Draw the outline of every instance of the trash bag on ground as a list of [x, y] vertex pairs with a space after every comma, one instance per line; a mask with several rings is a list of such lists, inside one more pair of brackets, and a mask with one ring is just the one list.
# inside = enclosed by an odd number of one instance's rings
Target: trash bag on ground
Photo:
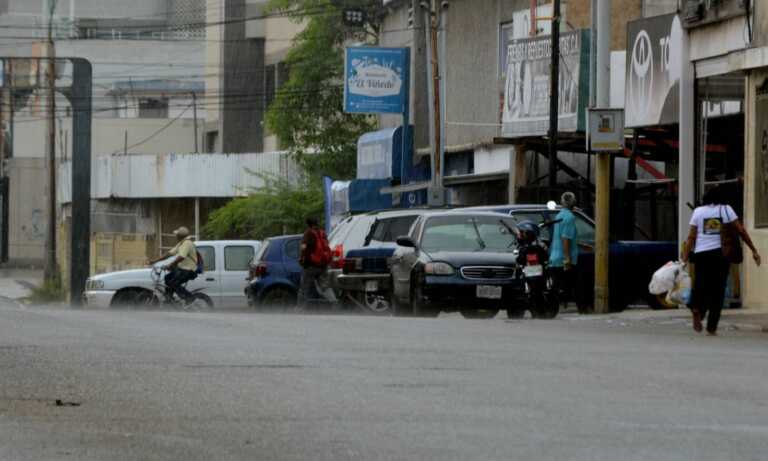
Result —
[[659, 269], [654, 273], [648, 287], [649, 293], [655, 295], [659, 295], [670, 292], [674, 287], [678, 272], [683, 268], [683, 264], [680, 262], [674, 262], [670, 261]]
[[692, 281], [690, 276], [685, 267], [682, 265], [676, 273], [675, 280], [673, 287], [671, 290], [667, 292], [666, 301], [669, 304], [677, 305], [679, 307], [688, 307], [691, 301], [692, 289]]

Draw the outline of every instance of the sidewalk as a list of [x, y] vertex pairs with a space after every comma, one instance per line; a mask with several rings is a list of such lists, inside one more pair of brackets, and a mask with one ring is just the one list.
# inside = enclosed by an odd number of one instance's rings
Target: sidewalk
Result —
[[8, 299], [16, 301], [31, 295], [31, 288], [40, 285], [42, 281], [42, 271], [21, 269], [0, 269], [0, 298]]
[[738, 330], [751, 331], [756, 331], [768, 333], [768, 311], [764, 310], [734, 309], [736, 310], [724, 310], [721, 319], [721, 325]]

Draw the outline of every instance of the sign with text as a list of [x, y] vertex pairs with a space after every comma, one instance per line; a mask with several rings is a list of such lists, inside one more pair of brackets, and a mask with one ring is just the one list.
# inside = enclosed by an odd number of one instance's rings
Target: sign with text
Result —
[[[536, 38], [516, 40], [510, 43], [507, 49], [507, 67], [502, 119], [502, 137], [542, 136], [547, 134], [549, 127], [551, 37]], [[585, 127], [584, 118], [588, 94], [589, 31], [576, 31], [562, 34], [560, 41], [561, 62], [559, 84], [558, 131], [563, 132], [583, 131]]]
[[403, 113], [407, 108], [410, 56], [409, 48], [351, 47], [346, 50], [345, 69], [344, 102], [344, 111], [350, 113]]
[[626, 126], [630, 128], [673, 124], [679, 121], [679, 85], [682, 68], [682, 41], [684, 32], [678, 17], [673, 14], [633, 21], [627, 24], [628, 38], [627, 42], [625, 108], [626, 112]]

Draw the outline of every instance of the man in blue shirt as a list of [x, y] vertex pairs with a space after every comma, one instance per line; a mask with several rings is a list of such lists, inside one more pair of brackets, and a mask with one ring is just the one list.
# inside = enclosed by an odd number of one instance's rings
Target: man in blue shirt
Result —
[[576, 224], [576, 217], [572, 211], [576, 204], [575, 194], [571, 192], [565, 192], [560, 199], [562, 208], [555, 218], [558, 222], [554, 225], [550, 247], [549, 265], [557, 287], [564, 296], [563, 302], [574, 299], [574, 293], [576, 277], [576, 266], [579, 254], [578, 243], [578, 234]]

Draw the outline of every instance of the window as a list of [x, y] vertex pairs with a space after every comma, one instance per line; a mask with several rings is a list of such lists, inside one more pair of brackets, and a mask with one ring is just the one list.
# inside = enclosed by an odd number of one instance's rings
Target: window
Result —
[[139, 100], [139, 118], [168, 118], [168, 98], [143, 98]]
[[[538, 225], [544, 222], [545, 217], [542, 213], [538, 212], [515, 212], [512, 216], [514, 217], [516, 222], [519, 223], [525, 221], [531, 221]], [[541, 229], [541, 238], [547, 241], [551, 240], [551, 227], [549, 226]], [[547, 215], [547, 219], [555, 218], [553, 214], [551, 217]]]
[[265, 108], [269, 108], [273, 101], [274, 101], [276, 89], [276, 65], [269, 65], [265, 67], [264, 82]]
[[253, 257], [255, 252], [252, 246], [229, 246], [224, 248], [225, 268], [226, 271], [247, 271], [249, 268], [249, 264]]
[[407, 236], [411, 227], [417, 217], [417, 215], [383, 219], [377, 221], [372, 230], [371, 237], [371, 241], [386, 242], [394, 242], [399, 236]]
[[259, 249], [256, 253], [252, 260], [252, 264], [254, 265], [261, 261], [265, 260], [269, 250], [268, 249], [272, 241], [269, 239], [263, 242], [263, 243]]
[[595, 230], [593, 225], [578, 214], [576, 214], [576, 225], [577, 231], [578, 241], [586, 243], [593, 244], [595, 240]]
[[422, 248], [426, 251], [486, 252], [512, 252], [516, 247], [516, 237], [513, 231], [515, 223], [512, 219], [502, 216], [497, 217], [485, 216], [443, 216], [432, 218], [426, 221], [421, 243]]
[[197, 246], [197, 250], [203, 258], [203, 264], [205, 272], [212, 271], [216, 271], [215, 252], [214, 247], [208, 246]]
[[294, 239], [286, 242], [284, 252], [285, 250], [285, 257], [289, 260], [293, 260], [297, 261], [299, 258], [299, 249], [300, 239]]
[[206, 133], [206, 139], [205, 146], [206, 152], [212, 153], [216, 151], [216, 147], [218, 139], [218, 131], [212, 131]]

